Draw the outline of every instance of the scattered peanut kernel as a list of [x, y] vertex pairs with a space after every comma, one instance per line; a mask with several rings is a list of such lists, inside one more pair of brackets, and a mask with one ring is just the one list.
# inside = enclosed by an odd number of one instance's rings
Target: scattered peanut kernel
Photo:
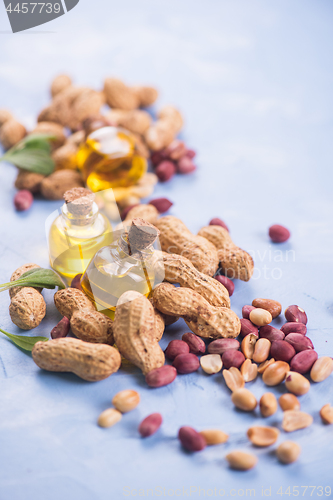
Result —
[[298, 458], [301, 452], [301, 448], [300, 447], [297, 443], [290, 441], [285, 441], [279, 445], [276, 452], [277, 456], [281, 463], [288, 464], [295, 462]]
[[122, 413], [125, 413], [130, 411], [137, 407], [140, 401], [140, 396], [136, 391], [132, 390], [124, 390], [119, 392], [113, 397], [112, 402], [116, 409]]
[[215, 445], [227, 442], [229, 438], [229, 435], [220, 430], [216, 429], [208, 429], [206, 430], [200, 431], [200, 433], [204, 438], [205, 439], [208, 446], [213, 445]]
[[114, 425], [121, 420], [122, 416], [121, 412], [113, 408], [109, 408], [101, 413], [98, 419], [98, 425], [105, 428], [110, 427]]
[[222, 360], [220, 355], [218, 354], [207, 354], [209, 355], [205, 355], [200, 358], [200, 364], [204, 372], [208, 374], [214, 374], [219, 372], [222, 368]]

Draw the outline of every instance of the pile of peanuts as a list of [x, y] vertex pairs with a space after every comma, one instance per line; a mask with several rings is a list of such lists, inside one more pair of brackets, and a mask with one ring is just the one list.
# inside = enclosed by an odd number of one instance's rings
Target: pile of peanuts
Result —
[[[315, 383], [325, 381], [333, 371], [333, 359], [327, 356], [319, 357], [307, 335], [307, 314], [298, 305], [290, 305], [285, 311], [286, 323], [279, 329], [270, 324], [281, 314], [282, 305], [274, 299], [255, 298], [250, 305], [244, 305], [241, 320], [230, 308], [230, 297], [235, 289], [231, 277], [247, 282], [253, 274], [254, 264], [252, 256], [234, 243], [224, 222], [216, 218], [194, 235], [180, 219], [170, 215], [161, 217], [155, 203], [135, 205], [124, 216], [124, 226], [145, 224], [155, 225], [159, 232], [164, 275], [164, 281], [154, 288], [149, 298], [132, 290], [125, 291], [118, 300], [114, 321], [98, 311], [81, 289], [79, 276], [75, 277], [70, 287], [57, 291], [54, 296], [55, 305], [63, 318], [53, 330], [49, 341], [35, 343], [32, 352], [33, 361], [42, 369], [58, 372], [71, 372], [85, 380], [93, 382], [103, 380], [119, 370], [124, 359], [141, 369], [148, 387], [159, 388], [172, 383], [178, 377], [201, 370], [210, 377], [221, 372], [235, 408], [244, 412], [254, 412], [258, 405], [263, 418], [276, 414], [279, 404], [283, 412], [282, 430], [288, 433], [309, 427], [313, 422], [313, 416], [301, 410], [299, 398], [310, 390], [311, 384], [306, 375]], [[10, 314], [13, 322], [22, 328], [29, 329], [36, 327], [42, 320], [46, 310], [40, 289], [15, 287], [11, 292]], [[200, 431], [188, 426], [182, 426], [178, 432], [178, 438], [183, 448], [191, 452], [199, 452], [207, 446], [225, 444], [229, 437], [222, 429], [204, 429]], [[105, 410], [98, 419], [100, 427], [111, 427], [122, 419], [122, 415], [137, 407], [141, 398], [136, 391], [128, 389], [115, 395], [112, 401], [113, 407]], [[247, 430], [247, 438], [256, 447], [269, 447], [276, 443], [280, 433], [278, 427], [255, 425]], [[234, 449], [224, 457], [232, 469], [247, 470], [255, 466], [258, 460], [255, 454]], [[190, 330], [179, 339], [172, 340], [163, 353], [159, 344], [166, 327], [175, 322], [182, 317]], [[264, 392], [259, 401], [244, 385], [257, 379], [259, 373], [268, 388], [283, 384], [287, 391], [277, 400], [273, 392]], [[297, 442], [284, 441], [276, 449], [276, 456], [283, 463], [292, 463], [299, 457], [301, 450]], [[157, 432], [163, 421], [162, 415], [155, 413], [148, 415], [137, 428], [142, 437], [150, 436]], [[268, 233], [273, 241], [282, 242], [289, 231], [281, 226], [273, 226]], [[333, 424], [333, 408], [326, 403], [319, 412], [324, 424]], [[12, 274], [12, 281], [28, 269], [34, 268], [37, 264], [26, 264]], [[67, 338], [70, 329], [77, 338]]]
[[50, 90], [51, 100], [47, 107], [40, 111], [34, 128], [30, 131], [14, 117], [11, 112], [5, 109], [0, 109], [0, 142], [5, 150], [12, 148], [28, 135], [33, 133], [54, 135], [55, 139], [52, 143], [52, 156], [55, 166], [55, 171], [47, 176], [29, 170], [19, 169], [15, 185], [18, 190], [14, 199], [15, 208], [19, 211], [29, 210], [33, 202], [35, 194], [40, 194], [46, 199], [56, 200], [62, 199], [64, 192], [75, 187], [84, 187], [83, 179], [77, 165], [77, 152], [88, 135], [99, 128], [112, 125], [128, 130], [135, 142], [137, 153], [150, 160], [154, 171], [146, 174], [133, 186], [115, 189], [114, 194], [120, 209], [139, 203], [141, 199], [150, 196], [157, 181], [165, 182], [171, 179], [176, 173], [187, 174], [194, 172], [196, 168], [193, 162], [195, 151], [186, 147], [185, 143], [176, 138], [183, 126], [183, 118], [179, 110], [172, 106], [164, 106], [158, 111], [155, 120], [148, 110], [156, 101], [159, 94], [156, 88], [148, 86], [129, 86], [119, 79], [113, 78], [105, 78], [103, 88], [97, 90], [87, 87], [74, 85], [69, 75], [58, 75], [51, 83]]

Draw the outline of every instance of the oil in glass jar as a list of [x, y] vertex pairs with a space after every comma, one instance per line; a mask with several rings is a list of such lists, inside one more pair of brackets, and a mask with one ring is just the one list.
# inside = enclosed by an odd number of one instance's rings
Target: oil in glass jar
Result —
[[164, 274], [161, 270], [161, 253], [154, 249], [154, 243], [160, 233], [156, 227], [140, 218], [134, 218], [128, 231], [124, 230], [118, 240], [110, 245], [100, 249], [92, 259], [81, 280], [82, 289], [91, 301], [95, 303], [97, 309], [112, 317], [111, 311], [115, 311], [119, 297], [126, 291], [134, 290], [148, 297], [155, 286], [163, 280]]
[[77, 160], [78, 166], [82, 171], [83, 177], [88, 188], [95, 192], [111, 188], [120, 187], [126, 187], [135, 184], [145, 173], [147, 169], [147, 160], [137, 152], [135, 138], [127, 130], [117, 127], [111, 126], [108, 126], [97, 129], [90, 133], [81, 147], [77, 155]]
[[53, 222], [50, 228], [48, 241], [50, 262], [53, 269], [59, 273], [69, 285], [74, 276], [78, 274], [83, 274], [92, 258], [100, 248], [113, 242], [113, 235], [111, 226], [108, 220], [104, 215], [100, 213], [97, 205], [94, 201], [95, 195], [90, 190], [83, 188], [73, 188], [64, 194], [65, 203], [61, 208], [61, 212]]

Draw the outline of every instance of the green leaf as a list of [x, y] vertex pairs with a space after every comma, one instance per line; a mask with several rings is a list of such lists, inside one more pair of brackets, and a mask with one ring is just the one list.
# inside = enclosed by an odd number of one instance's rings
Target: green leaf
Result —
[[49, 134], [30, 134], [8, 151], [5, 154], [0, 160], [1, 161], [6, 161], [15, 165], [20, 168], [45, 175], [48, 175], [52, 173], [55, 165], [51, 155], [51, 150], [50, 141], [51, 141], [57, 138], [53, 135]]
[[28, 351], [32, 351], [33, 348], [36, 343], [40, 341], [46, 341], [50, 340], [47, 337], [37, 336], [32, 337], [23, 335], [17, 335], [11, 334], [5, 331], [0, 328], [0, 332], [1, 332], [5, 335], [12, 340], [13, 344], [14, 343], [21, 348]]
[[24, 148], [26, 149], [19, 150], [12, 154], [8, 161], [18, 167], [26, 170], [45, 175], [49, 175], [53, 172], [54, 168], [54, 161], [48, 152], [42, 149], [34, 148]]
[[66, 288], [65, 284], [58, 274], [54, 270], [48, 269], [38, 268], [34, 268], [22, 274], [20, 278], [11, 282], [0, 285], [0, 292], [7, 290], [16, 286], [40, 287], [49, 289], [53, 289], [57, 286], [60, 290]]

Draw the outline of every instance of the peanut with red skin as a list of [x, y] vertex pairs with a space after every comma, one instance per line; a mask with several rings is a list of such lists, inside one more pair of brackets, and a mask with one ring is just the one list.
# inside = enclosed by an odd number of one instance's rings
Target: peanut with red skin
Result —
[[179, 355], [182, 354], [188, 354], [190, 351], [189, 345], [185, 342], [181, 340], [175, 339], [170, 342], [167, 347], [165, 351], [165, 355], [168, 359], [173, 360]]
[[304, 335], [306, 335], [307, 331], [307, 328], [305, 324], [298, 322], [286, 322], [281, 328], [281, 330], [286, 336], [291, 333], [296, 333]]
[[307, 323], [307, 316], [304, 310], [298, 306], [296, 305], [290, 305], [285, 311], [285, 316], [287, 321], [290, 322], [298, 322], [302, 323], [306, 325]]
[[222, 227], [228, 231], [229, 232], [230, 232], [228, 227], [225, 223], [224, 221], [223, 221], [219, 218], [213, 218], [209, 223], [209, 225], [217, 225]]
[[285, 334], [280, 330], [271, 326], [272, 325], [266, 325], [259, 328], [259, 337], [261, 338], [265, 338], [272, 342], [276, 340], [282, 340], [285, 338]]
[[239, 368], [240, 368], [244, 361], [245, 361], [245, 357], [243, 353], [239, 351], [235, 350], [228, 350], [223, 353], [222, 357], [222, 361], [224, 368], [229, 369], [232, 367]]
[[27, 190], [21, 190], [16, 193], [16, 194], [14, 198], [14, 205], [16, 210], [19, 211], [25, 211], [29, 209], [32, 205], [34, 200], [33, 196], [31, 192]]
[[152, 414], [147, 416], [140, 424], [138, 430], [142, 437], [148, 437], [156, 433], [162, 424], [163, 418], [162, 420], [162, 415], [159, 413], [154, 413]]
[[312, 341], [307, 337], [301, 334], [295, 333], [291, 333], [286, 336], [285, 341], [291, 344], [294, 348], [296, 352], [300, 352], [305, 350], [314, 349], [314, 347]]
[[304, 374], [308, 373], [311, 369], [313, 365], [318, 358], [318, 354], [312, 349], [309, 350], [301, 351], [294, 356], [290, 362], [290, 366], [291, 370], [299, 373]]
[[271, 239], [274, 243], [281, 243], [287, 241], [290, 237], [290, 233], [288, 229], [283, 226], [276, 224], [272, 225], [269, 229], [269, 235]]
[[199, 337], [191, 332], [187, 332], [183, 334], [182, 339], [185, 342], [189, 345], [190, 352], [197, 355], [204, 354], [206, 350], [206, 346], [203, 340]]
[[281, 314], [282, 307], [280, 303], [274, 300], [268, 299], [257, 298], [252, 301], [252, 306], [256, 307], [257, 308], [261, 308], [266, 310], [269, 311], [273, 319], [277, 317]]
[[165, 365], [159, 368], [156, 368], [147, 373], [145, 377], [146, 383], [151, 387], [155, 388], [162, 387], [171, 383], [174, 381], [177, 375], [177, 371], [175, 367], [169, 365]]
[[175, 175], [176, 171], [176, 167], [174, 163], [168, 160], [164, 160], [166, 161], [161, 162], [155, 170], [155, 174], [156, 174], [160, 182], [166, 182], [170, 180]]
[[221, 283], [228, 291], [230, 297], [233, 295], [235, 286], [232, 280], [231, 281], [228, 277], [221, 275], [215, 275], [215, 279]]
[[226, 338], [224, 339], [219, 339], [212, 341], [208, 346], [208, 350], [207, 348], [208, 353], [213, 354], [219, 354], [221, 355], [228, 350], [232, 349], [233, 350], [238, 350], [240, 346], [240, 342], [236, 339]]
[[207, 446], [205, 438], [199, 433], [194, 429], [188, 426], [184, 426], [179, 429], [178, 438], [185, 449], [191, 452], [195, 452], [203, 450]]
[[51, 338], [53, 339], [66, 337], [69, 332], [70, 326], [70, 322], [68, 318], [64, 316], [58, 323], [51, 331]]
[[288, 362], [295, 356], [296, 352], [293, 346], [284, 340], [277, 340], [272, 343], [271, 347], [270, 352], [271, 357], [278, 361], [283, 361]]
[[255, 325], [248, 319], [241, 318], [240, 320], [241, 326], [241, 330], [240, 334], [243, 338], [248, 335], [250, 334], [254, 334], [255, 335], [258, 337], [259, 335], [258, 331], [258, 327]]
[[149, 204], [154, 206], [158, 211], [160, 213], [164, 213], [168, 211], [172, 206], [173, 204], [169, 199], [165, 198], [157, 198], [150, 201]]
[[242, 317], [245, 319], [249, 320], [249, 316], [251, 311], [255, 309], [256, 308], [250, 305], [244, 305], [242, 309]]
[[174, 359], [173, 364], [179, 374], [188, 374], [198, 370], [200, 363], [198, 357], [191, 353], [187, 353], [189, 354], [180, 354]]

